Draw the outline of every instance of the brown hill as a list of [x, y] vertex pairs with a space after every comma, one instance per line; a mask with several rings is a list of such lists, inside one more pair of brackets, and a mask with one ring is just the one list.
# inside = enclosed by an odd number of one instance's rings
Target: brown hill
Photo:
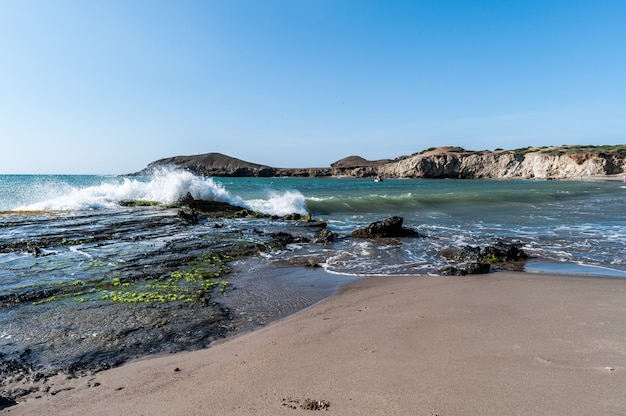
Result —
[[367, 167], [379, 165], [389, 163], [393, 161], [388, 159], [370, 161], [365, 159], [359, 156], [352, 155], [341, 159], [331, 164], [331, 167], [336, 168], [341, 168], [343, 169], [348, 168]]
[[275, 176], [275, 170], [268, 166], [245, 161], [219, 153], [208, 153], [204, 154], [185, 156], [178, 156], [161, 159], [151, 163], [143, 170], [134, 174], [139, 176], [150, 174], [159, 169], [164, 168], [180, 168], [188, 170], [196, 174], [208, 176]]

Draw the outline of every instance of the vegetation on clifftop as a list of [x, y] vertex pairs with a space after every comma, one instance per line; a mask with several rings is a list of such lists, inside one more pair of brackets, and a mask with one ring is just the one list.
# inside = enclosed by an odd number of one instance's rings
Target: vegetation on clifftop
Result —
[[[564, 145], [560, 146], [551, 146], [533, 147], [531, 146], [510, 150], [498, 148], [492, 152], [513, 152], [518, 154], [539, 153], [559, 156], [568, 154], [613, 155], [620, 157], [626, 157], [626, 145], [602, 145], [598, 146], [586, 145]], [[468, 150], [461, 147], [456, 146], [452, 147], [431, 147], [413, 155], [419, 155], [432, 152], [439, 153], [456, 153], [465, 156], [472, 154], [490, 153], [491, 151], [487, 150], [479, 151]]]
[[541, 153], [559, 156], [567, 154], [580, 154], [601, 155], [599, 154], [608, 155], [614, 155], [620, 157], [626, 157], [626, 145], [609, 145], [595, 146], [573, 145], [562, 145], [564, 146], [556, 147], [543, 148], [539, 151]]

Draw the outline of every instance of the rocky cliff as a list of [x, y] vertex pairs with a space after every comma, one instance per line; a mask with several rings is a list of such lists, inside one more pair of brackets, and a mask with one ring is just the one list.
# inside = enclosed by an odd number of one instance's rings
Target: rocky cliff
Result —
[[197, 174], [209, 176], [253, 176], [266, 177], [281, 176], [314, 177], [333, 176], [403, 178], [449, 178], [472, 179], [488, 178], [493, 179], [558, 179], [577, 178], [581, 176], [602, 176], [626, 173], [626, 146], [572, 146], [529, 148], [515, 150], [471, 151], [455, 147], [445, 147], [435, 148], [408, 156], [399, 157], [394, 160], [383, 160], [369, 161], [357, 156], [350, 156], [333, 163], [328, 168], [276, 168], [244, 161], [217, 153], [189, 156], [179, 156], [155, 161], [136, 175], [148, 174], [161, 167], [170, 166], [187, 169]]
[[378, 174], [387, 177], [420, 178], [472, 178], [511, 179], [515, 178], [528, 179], [563, 179], [584, 176], [599, 176], [619, 174], [626, 170], [626, 154], [584, 151], [578, 146], [569, 148], [524, 149], [517, 151], [508, 151], [504, 150], [494, 151], [471, 152], [455, 148], [440, 148], [408, 157], [378, 167]]

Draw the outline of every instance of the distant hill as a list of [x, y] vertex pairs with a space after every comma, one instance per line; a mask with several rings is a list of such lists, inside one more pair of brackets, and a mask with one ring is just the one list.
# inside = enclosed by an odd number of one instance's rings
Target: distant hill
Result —
[[160, 168], [172, 167], [185, 169], [199, 175], [212, 176], [274, 176], [275, 172], [273, 168], [264, 165], [248, 162], [219, 153], [207, 153], [205, 154], [186, 156], [177, 156], [158, 160], [151, 163], [144, 169], [134, 174], [138, 176], [151, 174]]
[[331, 164], [331, 167], [336, 168], [350, 168], [370, 166], [374, 166], [389, 163], [393, 161], [389, 159], [378, 160], [376, 161], [369, 161], [359, 156], [349, 156]]
[[472, 151], [457, 147], [444, 147], [432, 148], [407, 156], [401, 156], [393, 160], [387, 159], [370, 161], [358, 156], [348, 156], [333, 163], [328, 167], [306, 168], [277, 168], [245, 161], [218, 153], [212, 153], [190, 156], [177, 156], [158, 160], [149, 164], [146, 168], [133, 175], [148, 175], [161, 168], [170, 167], [185, 169], [199, 175], [242, 177], [256, 176], [263, 177], [285, 176], [312, 177], [336, 176], [365, 177], [383, 176], [389, 178], [454, 178], [469, 179], [474, 178], [511, 179], [555, 179], [578, 178], [582, 176], [602, 176], [623, 174], [626, 170], [626, 145], [604, 146], [590, 146], [569, 145], [554, 147], [530, 147], [514, 150]]

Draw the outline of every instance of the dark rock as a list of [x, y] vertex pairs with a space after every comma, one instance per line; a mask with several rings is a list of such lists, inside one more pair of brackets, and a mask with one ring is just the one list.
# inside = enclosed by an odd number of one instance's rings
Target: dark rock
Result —
[[184, 210], [179, 210], [178, 213], [178, 217], [182, 219], [186, 224], [194, 225], [198, 224], [198, 217], [193, 210], [188, 211]]
[[462, 269], [460, 269], [454, 266], [445, 266], [445, 267], [439, 270], [439, 274], [443, 276], [462, 276], [466, 274], [466, 272]]
[[328, 244], [333, 243], [334, 239], [338, 237], [338, 234], [329, 230], [325, 227], [323, 227], [315, 233], [312, 242], [320, 244]]
[[221, 218], [264, 217], [269, 217], [269, 215], [251, 211], [245, 208], [224, 202], [196, 199], [195, 199], [190, 194], [179, 201], [180, 205], [189, 207], [195, 214], [208, 218]]
[[16, 405], [17, 403], [14, 399], [8, 398], [1, 396], [0, 397], [0, 410], [2, 410], [12, 406]]
[[316, 268], [321, 267], [316, 258], [312, 257], [292, 257], [288, 259], [279, 262], [282, 264], [290, 266], [299, 266], [309, 268]]
[[465, 267], [466, 273], [467, 274], [484, 274], [489, 273], [491, 269], [491, 265], [489, 263], [479, 262], [473, 262], [471, 263], [467, 263]]
[[181, 197], [177, 202], [177, 205], [193, 207], [195, 200], [195, 199], [191, 194], [190, 192], [187, 192], [185, 196]]
[[351, 233], [351, 237], [362, 238], [379, 238], [402, 237], [411, 237], [418, 236], [418, 232], [412, 229], [408, 228], [402, 226], [403, 222], [403, 218], [398, 216], [394, 216], [384, 220], [373, 222], [364, 228], [356, 230]]
[[469, 263], [464, 263], [454, 266], [447, 266], [439, 270], [439, 274], [445, 276], [462, 276], [476, 274], [488, 274], [491, 270], [491, 266], [489, 263], [479, 262], [473, 262]]
[[274, 219], [280, 219], [292, 221], [299, 221], [305, 219], [305, 216], [302, 215], [298, 213], [291, 213], [293, 214], [288, 214], [281, 217], [275, 216], [277, 217], [271, 217]]
[[465, 246], [456, 255], [457, 259], [463, 260], [474, 261], [478, 261], [482, 260], [483, 256], [482, 255], [482, 251], [481, 247], [475, 246]]
[[15, 293], [4, 295], [0, 295], [0, 305], [12, 305], [20, 303], [29, 303], [53, 296], [61, 291], [59, 288], [50, 289], [46, 288], [47, 289], [35, 290], [29, 290], [25, 292], [19, 293]]
[[522, 243], [508, 243], [501, 240], [498, 240], [496, 244], [492, 246], [489, 246], [484, 249], [484, 253], [485, 257], [492, 257], [503, 258], [507, 261], [514, 261], [525, 260], [529, 257], [522, 249]]
[[258, 176], [261, 177], [272, 177], [276, 176], [276, 171], [274, 168], [268, 167], [263, 167], [258, 170]]
[[469, 246], [463, 247], [458, 255], [459, 259], [466, 261], [481, 262], [498, 263], [524, 260], [528, 258], [527, 254], [521, 249], [522, 244], [518, 243], [508, 243], [498, 239], [494, 245], [483, 247], [477, 247]]
[[268, 234], [272, 237], [273, 244], [270, 244], [271, 246], [276, 247], [285, 248], [288, 244], [299, 243], [308, 243], [309, 241], [304, 237], [297, 237], [285, 232], [279, 232], [275, 233]]
[[294, 242], [295, 240], [294, 236], [288, 233], [282, 232], [279, 232], [271, 234], [271, 236], [275, 242], [279, 244], [281, 246], [285, 246]]
[[449, 259], [461, 262], [456, 265], [446, 266], [438, 272], [443, 275], [455, 275], [459, 276], [469, 274], [480, 274], [489, 273], [493, 266], [499, 269], [518, 270], [523, 269], [523, 263], [528, 257], [526, 253], [521, 249], [522, 243], [512, 243], [501, 240], [496, 240], [495, 244], [486, 247], [472, 246], [466, 246], [460, 249], [450, 249], [442, 250], [441, 255]]
[[331, 168], [276, 168], [273, 176], [280, 177], [329, 177], [338, 174], [335, 169]]

